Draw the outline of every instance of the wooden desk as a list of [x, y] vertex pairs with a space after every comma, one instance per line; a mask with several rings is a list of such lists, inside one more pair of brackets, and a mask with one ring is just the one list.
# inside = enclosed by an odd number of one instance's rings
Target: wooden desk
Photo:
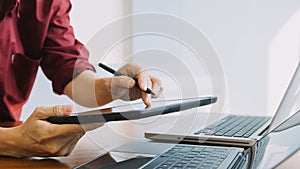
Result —
[[[129, 137], [133, 136], [146, 141], [143, 137], [143, 131], [147, 128], [141, 128], [137, 129], [132, 127], [131, 123], [117, 123], [110, 126], [105, 126], [95, 130], [87, 133], [78, 143], [73, 152], [67, 157], [45, 158], [29, 158], [21, 159], [6, 157], [0, 157], [0, 168], [11, 169], [21, 169], [25, 168], [40, 169], [70, 169], [75, 167], [97, 157], [104, 156], [103, 160], [104, 164], [110, 165], [114, 163], [113, 159], [109, 158], [109, 156], [105, 155], [109, 150], [115, 146], [123, 144], [131, 140]], [[284, 169], [288, 168], [291, 169], [295, 168], [299, 168], [300, 163], [298, 159], [300, 158], [300, 151], [299, 151], [276, 168], [279, 169]], [[115, 130], [117, 127], [121, 132], [126, 133], [126, 135], [119, 137], [111, 133], [111, 130]], [[104, 149], [96, 143], [102, 142], [100, 141], [103, 140], [102, 145], [109, 145]], [[110, 131], [105, 133], [108, 129]]]
[[[36, 169], [70, 169], [97, 157], [106, 154], [106, 151], [100, 148], [94, 143], [85, 135], [80, 141], [74, 151], [68, 157], [46, 158], [34, 158], [20, 159], [5, 157], [0, 157], [0, 168], [11, 169], [23, 169], [27, 168]], [[277, 169], [285, 169], [290, 168], [288, 169], [298, 168], [300, 163], [298, 159], [300, 158], [300, 152], [298, 152], [279, 166], [278, 165]], [[110, 158], [106, 156], [103, 160], [107, 165], [115, 163]]]
[[[11, 169], [16, 169], [29, 168], [38, 169], [42, 168], [49, 169], [69, 169], [79, 165], [97, 157], [106, 154], [107, 152], [98, 146], [89, 138], [88, 134], [85, 134], [81, 140], [80, 140], [72, 153], [67, 157], [44, 158], [22, 158], [22, 159], [7, 157], [0, 157], [0, 168]], [[13, 127], [22, 124], [22, 122], [17, 122], [13, 123], [9, 122], [0, 122], [0, 126], [3, 127]], [[107, 160], [108, 164], [114, 162]]]
[[[130, 140], [130, 137], [136, 137], [143, 138], [143, 129], [133, 129], [130, 122], [117, 122], [115, 123], [110, 123], [110, 124], [88, 132], [82, 137], [76, 146], [74, 150], [70, 155], [66, 157], [40, 158], [26, 158], [22, 159], [7, 157], [0, 157], [0, 168], [11, 169], [20, 169], [24, 168], [41, 169], [68, 169], [73, 168], [97, 157], [107, 154], [109, 150], [122, 144], [124, 144]], [[114, 163], [113, 159], [111, 159], [106, 155], [104, 160], [107, 165]], [[16, 125], [6, 124], [1, 126], [14, 126]]]
[[0, 157], [0, 168], [13, 169], [30, 168], [35, 169], [42, 169], [40, 168], [49, 169], [68, 169], [72, 168], [98, 156], [106, 153], [105, 151], [101, 149], [92, 142], [88, 137], [84, 136], [79, 142], [74, 150], [68, 157], [46, 158], [29, 158], [21, 159], [6, 157]]

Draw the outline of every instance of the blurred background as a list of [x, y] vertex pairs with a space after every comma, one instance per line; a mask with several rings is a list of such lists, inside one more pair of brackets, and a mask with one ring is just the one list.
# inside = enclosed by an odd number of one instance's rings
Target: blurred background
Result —
[[[261, 115], [270, 115], [274, 114], [299, 60], [300, 34], [300, 0], [294, 0], [285, 1], [279, 0], [256, 0], [246, 1], [232, 0], [222, 1], [212, 0], [208, 1], [204, 0], [164, 0], [166, 1], [153, 0], [149, 1], [145, 0], [87, 0], [83, 1], [79, 0], [71, 0], [73, 6], [71, 14], [71, 23], [74, 28], [76, 36], [81, 42], [85, 44], [102, 28], [120, 18], [128, 15], [149, 12], [155, 12], [169, 14], [183, 19], [196, 27], [206, 36], [215, 48], [217, 52], [223, 68], [226, 81], [226, 103], [224, 111], [229, 113]], [[66, 97], [53, 94], [51, 84], [39, 70], [39, 72], [30, 98], [23, 110], [21, 120], [25, 120], [37, 106], [45, 106], [61, 104], [74, 104]], [[120, 60], [124, 59], [129, 53], [135, 53], [145, 48], [151, 48], [151, 44], [155, 44], [156, 49], [160, 45], [161, 49], [171, 53], [176, 50], [180, 50], [180, 46], [176, 46], [170, 41], [149, 37], [151, 38], [135, 38], [130, 41], [121, 45], [108, 55], [115, 56], [109, 62], [116, 63]], [[183, 52], [182, 55], [176, 55], [180, 58], [185, 59], [187, 53]], [[133, 19], [132, 24], [132, 28], [134, 31], [135, 24]], [[167, 47], [172, 45], [172, 49]], [[137, 58], [141, 53], [136, 55]]]

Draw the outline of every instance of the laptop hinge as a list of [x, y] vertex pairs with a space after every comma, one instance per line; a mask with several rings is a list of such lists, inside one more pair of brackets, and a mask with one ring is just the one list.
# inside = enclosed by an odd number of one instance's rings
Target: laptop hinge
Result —
[[270, 125], [267, 126], [267, 127], [258, 134], [258, 136], [265, 136], [263, 135], [267, 134], [267, 132], [270, 127]]

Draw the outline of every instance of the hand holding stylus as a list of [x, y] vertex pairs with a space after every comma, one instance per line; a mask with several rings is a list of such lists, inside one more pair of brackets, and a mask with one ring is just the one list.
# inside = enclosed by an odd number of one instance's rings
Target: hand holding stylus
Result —
[[163, 88], [160, 80], [159, 79], [149, 75], [144, 71], [143, 72], [142, 68], [135, 64], [131, 63], [129, 63], [125, 65], [118, 70], [117, 71], [108, 66], [104, 65], [103, 63], [99, 63], [98, 65], [105, 70], [115, 75], [115, 76], [112, 81], [111, 86], [111, 93], [114, 99], [116, 99], [120, 98], [123, 100], [135, 100], [141, 98], [147, 106], [148, 107], [152, 106], [151, 105], [151, 97], [158, 97], [163, 90]]
[[[104, 63], [99, 63], [98, 66], [111, 73], [115, 75], [116, 76], [127, 76], [115, 70], [110, 67], [107, 67], [109, 66], [102, 64]], [[147, 88], [145, 89], [147, 90], [142, 90], [139, 85], [138, 82], [138, 80], [137, 79], [133, 77], [133, 78], [136, 82], [135, 86], [141, 89], [141, 91], [145, 92], [154, 96], [156, 95], [151, 89]]]

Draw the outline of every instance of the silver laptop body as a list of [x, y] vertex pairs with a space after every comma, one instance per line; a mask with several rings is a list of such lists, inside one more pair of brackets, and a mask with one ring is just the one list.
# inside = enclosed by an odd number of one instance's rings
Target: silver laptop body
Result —
[[[203, 133], [199, 134], [194, 133], [208, 126], [204, 124], [210, 125], [223, 118], [224, 117], [220, 118], [220, 114], [217, 118], [211, 118], [212, 115], [208, 112], [207, 115], [202, 114], [198, 115], [199, 119], [196, 119], [196, 123], [192, 124], [186, 121], [195, 121], [195, 116], [187, 117], [177, 121], [172, 127], [163, 124], [157, 128], [151, 129], [145, 132], [145, 137], [153, 140], [164, 141], [182, 142], [203, 143], [207, 144], [228, 145], [236, 146], [249, 147], [255, 144], [259, 140], [266, 134], [270, 131], [276, 127], [282, 122], [292, 115], [291, 112], [296, 112], [291, 110], [296, 108], [294, 99], [295, 100], [298, 94], [300, 85], [300, 68], [299, 63], [286, 91], [274, 116], [268, 120], [260, 127], [247, 138], [240, 137], [224, 136], [216, 136]], [[211, 122], [207, 123], [208, 118], [214, 119], [215, 121], [212, 120]], [[197, 110], [196, 112], [193, 108], [194, 114], [197, 114]], [[185, 126], [190, 125], [190, 128]]]

